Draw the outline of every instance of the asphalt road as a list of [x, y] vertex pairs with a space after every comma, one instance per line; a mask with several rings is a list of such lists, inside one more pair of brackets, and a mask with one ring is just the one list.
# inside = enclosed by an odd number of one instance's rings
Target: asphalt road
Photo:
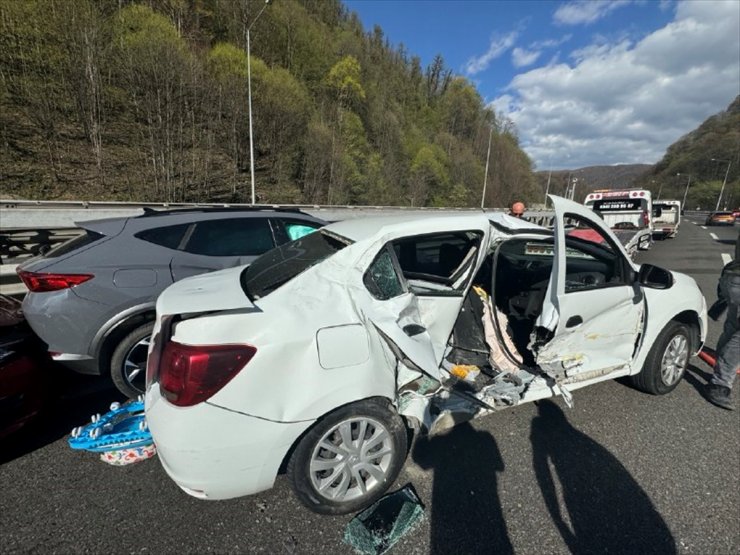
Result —
[[[697, 388], [707, 379], [708, 366], [695, 358], [685, 379], [670, 396], [652, 397], [614, 380], [574, 392], [575, 408], [567, 409], [560, 400], [526, 404], [454, 429], [449, 434], [417, 442], [395, 487], [411, 482], [426, 506], [424, 521], [394, 548], [393, 553], [659, 553], [740, 554], [740, 411], [723, 411], [705, 402]], [[190, 552], [351, 553], [341, 539], [350, 517], [320, 517], [302, 508], [293, 497], [284, 476], [279, 477], [274, 489], [255, 496], [222, 502], [198, 501], [179, 491], [155, 459], [124, 468], [101, 463], [94, 454], [69, 450], [64, 434], [115, 399], [115, 394], [91, 379], [76, 378], [52, 416], [15, 443], [0, 446], [0, 552], [142, 552], [175, 553]], [[656, 243], [651, 251], [639, 254], [639, 259], [693, 275], [710, 303], [714, 301], [717, 277], [723, 263], [722, 253], [731, 255], [738, 228], [703, 228], [685, 219], [677, 238]], [[707, 344], [715, 345], [721, 325], [711, 321]]]

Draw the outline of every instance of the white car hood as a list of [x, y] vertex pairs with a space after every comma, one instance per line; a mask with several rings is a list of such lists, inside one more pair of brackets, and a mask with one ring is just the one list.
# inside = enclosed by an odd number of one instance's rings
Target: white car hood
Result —
[[181, 280], [168, 287], [159, 297], [157, 301], [157, 314], [162, 315], [197, 313], [236, 309], [251, 308], [255, 307], [244, 292], [240, 282], [240, 275], [247, 266], [241, 266], [195, 276]]

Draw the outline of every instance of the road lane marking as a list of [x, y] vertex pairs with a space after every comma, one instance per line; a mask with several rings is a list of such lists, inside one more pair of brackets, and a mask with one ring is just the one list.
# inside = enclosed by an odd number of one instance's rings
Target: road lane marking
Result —
[[702, 224], [701, 228], [705, 230], [707, 229], [705, 225], [704, 227]]
[[710, 233], [710, 237], [714, 240], [717, 241], [719, 240], [718, 236], [714, 233]]
[[726, 265], [733, 260], [732, 256], [730, 254], [726, 253], [721, 253], [721, 256], [723, 261], [723, 265]]

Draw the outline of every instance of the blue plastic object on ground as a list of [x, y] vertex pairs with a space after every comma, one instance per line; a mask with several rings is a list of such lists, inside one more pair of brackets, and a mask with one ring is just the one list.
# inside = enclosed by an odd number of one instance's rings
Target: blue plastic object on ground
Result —
[[105, 452], [142, 447], [153, 443], [152, 437], [145, 420], [144, 409], [144, 404], [142, 400], [137, 400], [125, 404], [113, 403], [109, 412], [101, 416], [100, 414], [93, 415], [90, 424], [74, 428], [68, 441], [70, 448], [95, 452]]

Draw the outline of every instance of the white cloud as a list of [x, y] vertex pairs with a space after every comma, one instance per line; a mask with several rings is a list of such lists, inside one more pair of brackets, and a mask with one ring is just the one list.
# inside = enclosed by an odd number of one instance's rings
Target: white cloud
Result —
[[567, 25], [590, 24], [606, 16], [611, 12], [621, 7], [631, 3], [631, 0], [574, 0], [574, 1], [561, 5], [555, 12], [553, 16], [554, 22], [558, 24]]
[[575, 53], [570, 63], [556, 62], [516, 75], [503, 95], [491, 102], [493, 106], [502, 111], [516, 123], [523, 147], [540, 167], [550, 158], [555, 168], [622, 163], [654, 163], [662, 157], [667, 146], [696, 127], [709, 116], [727, 107], [740, 91], [740, 2], [679, 2], [673, 22], [634, 43], [624, 40], [610, 44], [599, 43]]
[[494, 37], [491, 41], [488, 51], [481, 56], [472, 58], [465, 64], [465, 72], [469, 75], [474, 75], [488, 68], [489, 64], [495, 59], [499, 57], [512, 47], [516, 40], [517, 36], [517, 32], [512, 32], [502, 37]]
[[554, 48], [559, 46], [572, 39], [573, 34], [567, 34], [559, 39], [550, 39], [539, 41], [534, 42], [530, 44], [530, 49], [535, 49]]
[[512, 62], [514, 66], [518, 68], [528, 66], [533, 64], [540, 57], [541, 53], [540, 51], [530, 51], [522, 49], [517, 47], [512, 52]]

